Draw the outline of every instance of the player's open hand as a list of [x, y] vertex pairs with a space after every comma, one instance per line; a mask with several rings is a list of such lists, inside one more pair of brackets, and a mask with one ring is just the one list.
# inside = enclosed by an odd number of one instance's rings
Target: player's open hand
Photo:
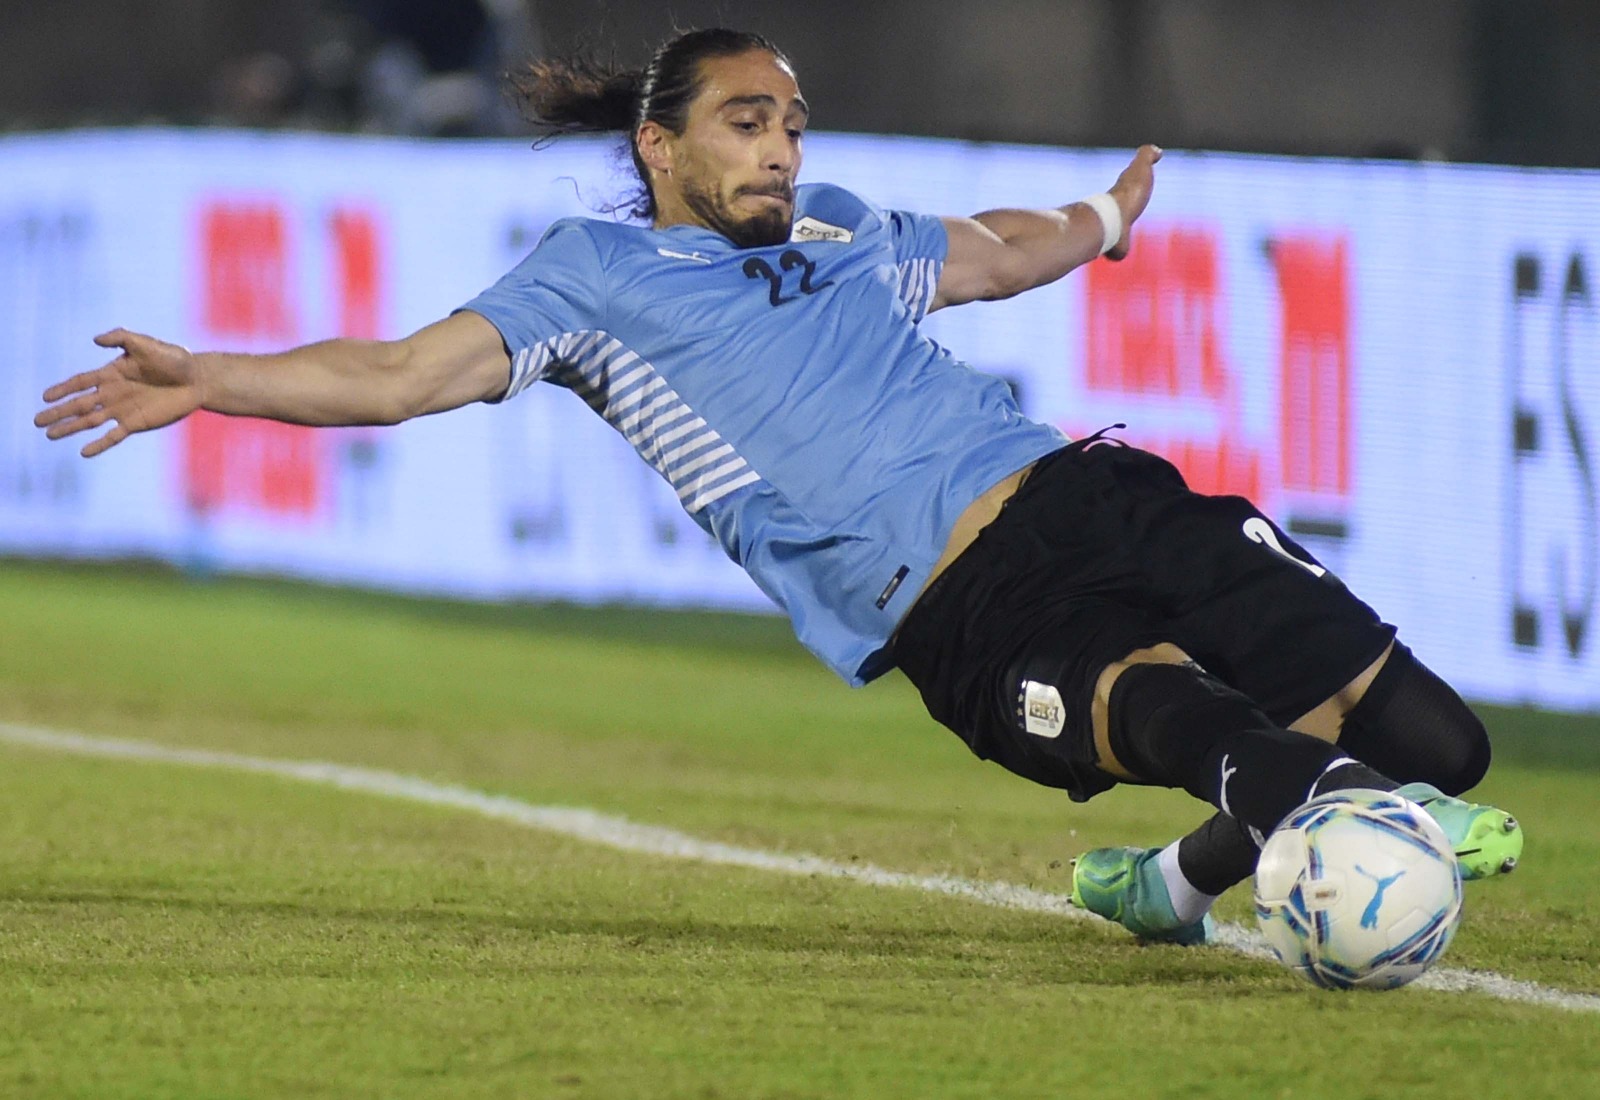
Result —
[[1161, 159], [1163, 152], [1159, 146], [1147, 144], [1139, 147], [1130, 163], [1109, 191], [1119, 204], [1123, 214], [1123, 232], [1117, 244], [1106, 254], [1109, 259], [1120, 260], [1127, 256], [1131, 245], [1132, 228], [1135, 221], [1144, 211], [1150, 199], [1154, 184], [1154, 165]]
[[119, 328], [95, 337], [95, 343], [102, 347], [123, 349], [120, 356], [99, 369], [79, 374], [47, 389], [42, 398], [49, 404], [33, 420], [52, 440], [112, 424], [111, 429], [81, 448], [83, 457], [96, 456], [133, 434], [169, 425], [199, 408], [203, 399], [195, 357], [183, 347]]

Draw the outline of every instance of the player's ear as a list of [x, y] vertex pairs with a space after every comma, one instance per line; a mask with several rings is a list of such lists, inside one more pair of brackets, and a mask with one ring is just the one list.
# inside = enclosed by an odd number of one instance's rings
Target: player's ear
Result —
[[671, 148], [671, 134], [655, 120], [647, 120], [640, 124], [635, 136], [636, 145], [641, 159], [647, 167], [655, 171], [669, 173], [672, 165]]

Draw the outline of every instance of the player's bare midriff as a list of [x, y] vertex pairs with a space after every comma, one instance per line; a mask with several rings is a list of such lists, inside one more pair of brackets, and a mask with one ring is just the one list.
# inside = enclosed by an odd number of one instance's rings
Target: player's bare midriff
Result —
[[957, 520], [943, 551], [933, 566], [923, 586], [923, 592], [974, 542], [985, 527], [997, 518], [1005, 504], [1020, 488], [1037, 463], [1031, 464], [1007, 476], [987, 490], [966, 507]]

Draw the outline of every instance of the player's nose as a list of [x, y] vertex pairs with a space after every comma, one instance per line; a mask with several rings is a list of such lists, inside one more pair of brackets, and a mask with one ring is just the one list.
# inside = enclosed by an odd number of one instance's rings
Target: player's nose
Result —
[[786, 179], [792, 175], [798, 163], [798, 154], [792, 143], [786, 138], [769, 143], [762, 151], [762, 165], [764, 169], [782, 174]]

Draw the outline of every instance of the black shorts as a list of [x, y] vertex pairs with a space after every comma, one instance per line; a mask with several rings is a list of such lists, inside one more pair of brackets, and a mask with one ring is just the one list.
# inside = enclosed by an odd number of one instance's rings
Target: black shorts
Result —
[[1064, 789], [1080, 802], [1116, 783], [1098, 767], [1089, 714], [1094, 685], [1102, 669], [1136, 649], [1162, 642], [1175, 643], [1217, 677], [1251, 697], [1276, 724], [1287, 725], [1334, 695], [1376, 659], [1394, 638], [1394, 630], [1245, 498], [1194, 494], [1167, 460], [1113, 440], [1084, 440], [1046, 456], [978, 538], [920, 597], [896, 634], [894, 660], [919, 690], [931, 716], [963, 737], [974, 753], [1036, 782]]

